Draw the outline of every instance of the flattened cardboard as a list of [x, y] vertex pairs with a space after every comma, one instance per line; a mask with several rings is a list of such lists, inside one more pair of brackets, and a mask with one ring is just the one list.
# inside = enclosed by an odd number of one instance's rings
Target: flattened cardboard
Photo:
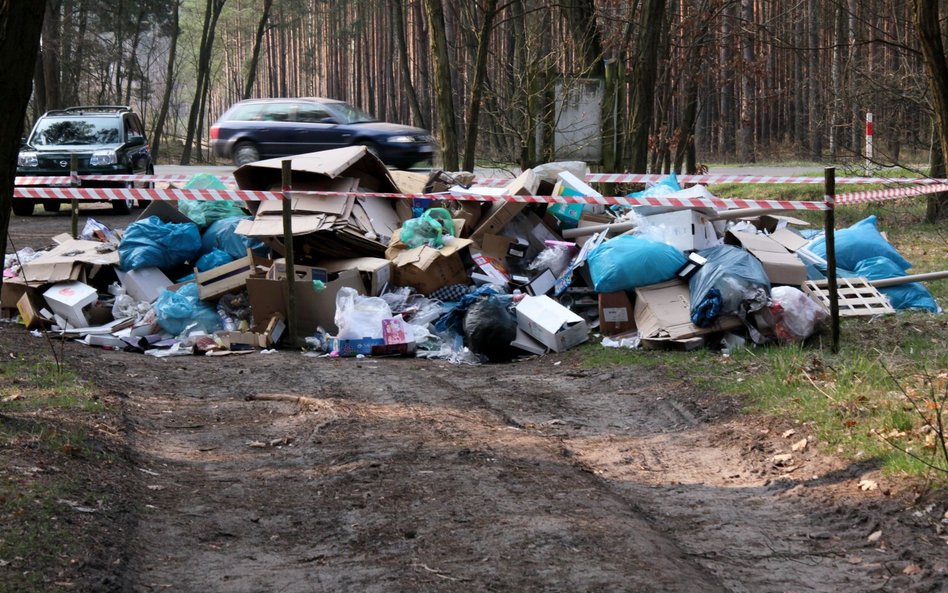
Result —
[[607, 293], [599, 293], [598, 297], [599, 315], [599, 328], [602, 335], [611, 336], [630, 331], [635, 329], [634, 312], [633, 306], [627, 292], [622, 291]]
[[589, 330], [585, 320], [551, 298], [544, 296], [526, 296], [516, 305], [516, 312], [518, 327], [537, 341], [556, 352], [561, 352], [569, 349], [587, 340]]
[[64, 242], [40, 257], [24, 264], [21, 272], [26, 282], [36, 282], [47, 283], [75, 279], [79, 277], [74, 267], [78, 264], [109, 266], [119, 266], [119, 255], [115, 246], [97, 241], [88, 241], [72, 239]]
[[771, 283], [801, 286], [807, 279], [806, 267], [802, 261], [776, 241], [764, 235], [737, 231], [728, 231], [725, 236], [725, 243], [741, 246], [757, 258], [761, 263]]
[[678, 340], [740, 326], [740, 320], [734, 317], [719, 318], [716, 324], [707, 328], [699, 328], [690, 321], [691, 307], [691, 299], [688, 283], [679, 279], [635, 289], [634, 320], [641, 338], [667, 338]]
[[159, 200], [153, 201], [141, 212], [136, 220], [143, 220], [149, 217], [154, 216], [158, 217], [162, 222], [169, 223], [194, 223], [191, 219], [174, 205], [171, 203]]
[[315, 190], [318, 184], [339, 177], [351, 177], [359, 180], [359, 186], [372, 191], [397, 193], [398, 189], [386, 166], [363, 146], [353, 146], [342, 148], [303, 154], [290, 157], [269, 159], [244, 165], [234, 171], [234, 177], [240, 189], [253, 190], [268, 190], [282, 187], [282, 162], [290, 159], [292, 170], [292, 187], [299, 190], [305, 188]]

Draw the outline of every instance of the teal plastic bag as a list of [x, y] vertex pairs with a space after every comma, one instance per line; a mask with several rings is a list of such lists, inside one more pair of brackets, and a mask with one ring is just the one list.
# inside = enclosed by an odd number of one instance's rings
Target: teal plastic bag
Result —
[[[937, 314], [940, 309], [930, 291], [922, 283], [914, 282], [888, 287], [879, 288], [880, 292], [886, 295], [894, 308], [899, 310], [912, 309], [923, 309]], [[899, 277], [906, 275], [899, 265], [886, 257], [878, 256], [860, 261], [854, 271], [856, 276], [874, 280]]]
[[220, 317], [214, 307], [200, 300], [198, 286], [192, 283], [184, 286], [176, 291], [164, 290], [159, 296], [155, 303], [154, 308], [157, 322], [163, 330], [175, 336], [179, 335], [194, 323], [196, 330], [202, 330], [209, 334], [219, 330], [222, 326]]
[[[836, 262], [837, 267], [849, 270], [855, 270], [859, 263], [866, 259], [879, 256], [886, 257], [898, 266], [904, 272], [913, 266], [881, 235], [877, 228], [877, 220], [874, 214], [849, 227], [835, 232], [835, 240]], [[826, 259], [825, 237], [813, 241], [808, 249], [819, 257]]]
[[442, 208], [434, 208], [425, 211], [420, 217], [407, 220], [402, 224], [399, 239], [409, 248], [413, 248], [426, 245], [439, 249], [444, 246], [444, 235], [457, 236], [450, 212]]
[[662, 282], [673, 278], [678, 270], [686, 263], [686, 259], [681, 251], [671, 245], [629, 235], [624, 235], [604, 242], [589, 253], [586, 261], [596, 292], [605, 293], [632, 289]]

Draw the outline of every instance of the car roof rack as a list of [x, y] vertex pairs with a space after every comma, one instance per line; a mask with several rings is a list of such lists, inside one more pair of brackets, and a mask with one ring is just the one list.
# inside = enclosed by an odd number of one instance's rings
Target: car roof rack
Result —
[[45, 115], [81, 114], [92, 113], [117, 113], [131, 110], [129, 106], [121, 105], [92, 105], [88, 106], [77, 106], [69, 107], [64, 109], [48, 111]]

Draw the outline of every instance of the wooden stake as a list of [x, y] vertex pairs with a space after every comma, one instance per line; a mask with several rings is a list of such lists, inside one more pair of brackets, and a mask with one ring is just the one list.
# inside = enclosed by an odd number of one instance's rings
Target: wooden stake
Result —
[[294, 348], [299, 347], [297, 328], [296, 288], [293, 244], [291, 186], [292, 180], [292, 160], [282, 160], [283, 221], [284, 239], [284, 252], [286, 264], [286, 280], [288, 284], [287, 322], [290, 345]]
[[[78, 222], [78, 218], [79, 214], [78, 209], [78, 200], [74, 197], [71, 201], [71, 232], [73, 239], [79, 239]], [[76, 182], [78, 178], [78, 155], [74, 153], [70, 155], [70, 167], [71, 185], [76, 186], [81, 184]]]
[[825, 188], [824, 200], [828, 207], [825, 216], [825, 235], [827, 270], [827, 276], [829, 292], [832, 329], [832, 353], [838, 353], [840, 336], [840, 322], [835, 249], [835, 214], [834, 210], [835, 202], [835, 167], [826, 167], [824, 176]]

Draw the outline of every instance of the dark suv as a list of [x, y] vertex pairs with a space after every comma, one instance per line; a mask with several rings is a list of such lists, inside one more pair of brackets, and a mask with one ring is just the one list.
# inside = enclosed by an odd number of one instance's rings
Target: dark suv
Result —
[[218, 158], [232, 159], [237, 166], [263, 159], [280, 157], [356, 145], [365, 145], [385, 163], [398, 168], [408, 168], [421, 161], [431, 161], [434, 150], [430, 134], [425, 130], [398, 124], [381, 122], [363, 111], [342, 101], [322, 98], [280, 99], [254, 99], [238, 102], [228, 109], [210, 129], [210, 145]]
[[[17, 176], [68, 176], [70, 172], [70, 159], [72, 154], [78, 155], [78, 175], [154, 174], [154, 168], [141, 118], [127, 106], [79, 106], [48, 112], [39, 117], [19, 152], [17, 166]], [[58, 211], [61, 204], [59, 200], [35, 200], [14, 198], [12, 211], [18, 216], [31, 216], [38, 201], [48, 211]], [[132, 183], [124, 181], [83, 181], [83, 187], [130, 187]], [[116, 214], [127, 214], [133, 205], [133, 200], [113, 200], [111, 204]]]

